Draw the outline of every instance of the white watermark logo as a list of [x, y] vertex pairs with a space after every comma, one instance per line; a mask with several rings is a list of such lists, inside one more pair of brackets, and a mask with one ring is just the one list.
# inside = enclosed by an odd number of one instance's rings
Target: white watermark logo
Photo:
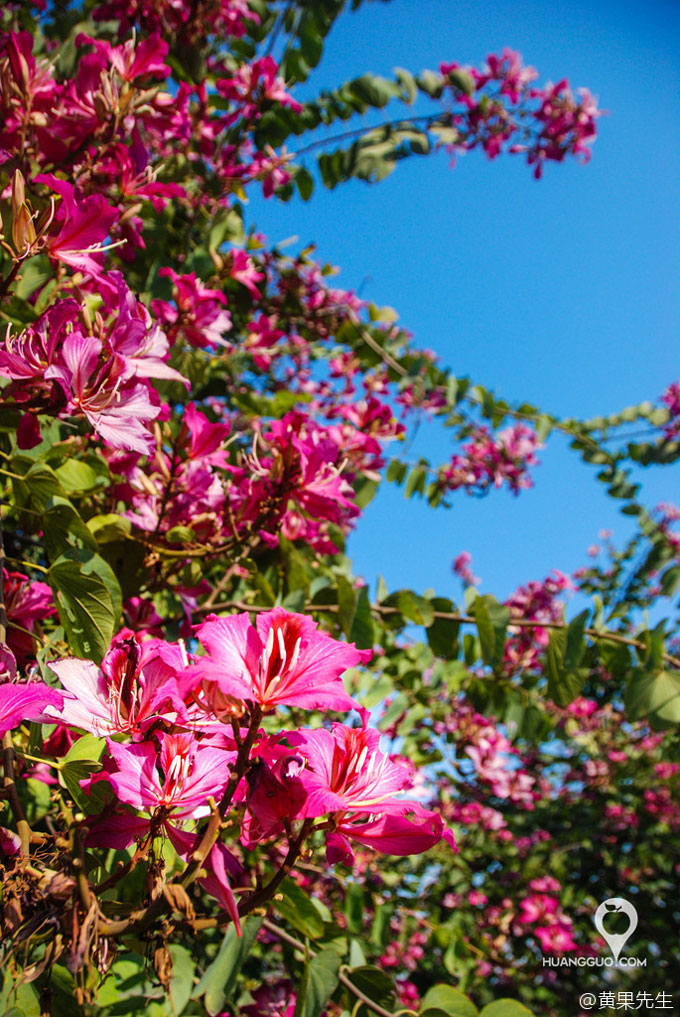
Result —
[[[608, 898], [598, 906], [594, 916], [594, 923], [597, 930], [609, 947], [612, 956], [601, 957], [589, 956], [574, 956], [542, 957], [542, 966], [557, 967], [646, 967], [647, 958], [621, 957], [623, 948], [637, 927], [638, 921], [637, 910], [631, 902], [622, 897]], [[606, 930], [604, 923], [605, 917], [611, 914], [624, 914], [628, 920], [628, 926], [625, 932], [614, 933]]]
[[[615, 897], [602, 902], [595, 913], [594, 923], [597, 930], [607, 943], [614, 957], [614, 961], [618, 962], [621, 951], [636, 928], [638, 923], [637, 909], [626, 898]], [[629, 922], [627, 930], [623, 933], [609, 933], [604, 926], [604, 917], [609, 914], [622, 914], [626, 915]]]

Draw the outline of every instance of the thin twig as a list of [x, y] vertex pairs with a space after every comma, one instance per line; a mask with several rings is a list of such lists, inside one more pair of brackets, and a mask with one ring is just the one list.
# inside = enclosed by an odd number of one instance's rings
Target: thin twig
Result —
[[[636, 649], [647, 650], [646, 644], [641, 640], [608, 630], [586, 628], [583, 633], [591, 639], [617, 643], [630, 646]], [[536, 621], [531, 619], [509, 618], [508, 627], [561, 630], [566, 629], [568, 625], [562, 622]], [[273, 610], [271, 605], [255, 605], [236, 600], [211, 605], [211, 610], [216, 611], [232, 609], [257, 613]], [[447, 620], [465, 624], [477, 625], [477, 620], [473, 616], [452, 612], [432, 610], [433, 619]], [[308, 612], [327, 612], [336, 613], [340, 610], [337, 604], [322, 605], [307, 603], [303, 609]], [[370, 606], [373, 613], [380, 616], [397, 614], [401, 613], [399, 608], [375, 603]], [[663, 658], [675, 667], [680, 668], [680, 659], [664, 651]], [[200, 605], [195, 611], [199, 614], [204, 611]]]
[[[7, 731], [2, 739], [3, 788], [11, 806], [20, 840], [20, 854], [23, 859], [28, 858], [30, 853], [31, 830], [19, 799], [16, 786], [14, 765], [15, 755], [11, 731]], [[4, 596], [4, 569], [5, 559], [1, 520], [0, 514], [0, 644], [4, 644], [7, 636], [7, 617]]]
[[[396, 1015], [382, 1007], [363, 993], [351, 980], [341, 966], [338, 976], [340, 982], [359, 1000], [380, 1017], [396, 1017]], [[315, 956], [316, 951], [311, 948], [306, 948], [305, 944], [291, 935], [271, 921], [265, 918], [262, 926], [278, 938], [304, 953], [306, 949], [311, 957]]]

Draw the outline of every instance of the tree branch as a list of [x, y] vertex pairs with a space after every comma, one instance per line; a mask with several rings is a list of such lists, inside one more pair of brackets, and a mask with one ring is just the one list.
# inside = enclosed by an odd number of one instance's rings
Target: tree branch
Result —
[[[340, 982], [359, 1000], [380, 1017], [397, 1017], [394, 1013], [385, 1009], [372, 1000], [356, 987], [341, 967], [338, 976]], [[311, 957], [315, 956], [316, 951], [308, 947], [302, 942], [289, 934], [270, 920], [265, 918], [262, 926], [278, 938], [304, 953], [306, 949]]]
[[[591, 639], [619, 643], [637, 649], [647, 650], [646, 644], [641, 640], [608, 630], [586, 628], [583, 633]], [[210, 611], [216, 611], [232, 609], [257, 613], [273, 610], [271, 605], [254, 605], [240, 600], [231, 600], [211, 605]], [[511, 618], [507, 627], [534, 629], [541, 628], [561, 631], [569, 626], [562, 622], [538, 621], [520, 618]], [[448, 620], [464, 624], [476, 625], [477, 621], [473, 616], [459, 613], [434, 610], [432, 614], [434, 619]], [[327, 612], [336, 613], [340, 610], [337, 604], [320, 605], [308, 603], [303, 606], [306, 612]], [[371, 611], [378, 616], [400, 614], [400, 610], [396, 607], [374, 603], [371, 607]], [[664, 651], [663, 658], [675, 667], [680, 668], [680, 659]], [[205, 609], [202, 605], [195, 609], [198, 614], [204, 613]]]

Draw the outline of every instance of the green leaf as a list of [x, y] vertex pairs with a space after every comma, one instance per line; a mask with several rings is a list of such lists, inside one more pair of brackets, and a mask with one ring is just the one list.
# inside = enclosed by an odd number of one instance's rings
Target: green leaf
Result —
[[[389, 607], [396, 607], [403, 617], [407, 620], [426, 627], [432, 624], [434, 620], [433, 607], [430, 601], [410, 590], [400, 590], [392, 594], [384, 600], [382, 606]], [[386, 621], [389, 621], [389, 616], [386, 616]]]
[[338, 613], [338, 617], [344, 633], [348, 637], [350, 636], [357, 607], [357, 592], [351, 582], [345, 576], [341, 575], [337, 577]]
[[322, 937], [324, 933], [324, 924], [321, 915], [308, 895], [291, 879], [285, 879], [281, 885], [282, 899], [275, 902], [275, 908], [286, 921], [305, 936], [312, 939], [317, 939]]
[[91, 532], [72, 503], [68, 499], [58, 496], [49, 499], [46, 505], [43, 516], [43, 538], [46, 550], [50, 558], [54, 559], [76, 545], [85, 547], [93, 551], [97, 549], [97, 544]]
[[222, 1011], [226, 1002], [229, 998], [236, 979], [253, 945], [262, 922], [262, 918], [250, 916], [242, 921], [242, 937], [238, 936], [234, 925], [230, 926], [225, 935], [218, 955], [205, 971], [193, 994], [192, 999], [203, 997], [206, 1010], [210, 1017], [214, 1017]]
[[674, 565], [666, 570], [661, 577], [660, 583], [661, 591], [664, 596], [671, 597], [680, 586], [680, 566]]
[[402, 99], [410, 105], [414, 102], [417, 96], [417, 88], [415, 79], [412, 73], [406, 69], [399, 67], [395, 67], [394, 72], [397, 80], [402, 89]]
[[452, 1017], [477, 1017], [478, 1011], [476, 1007], [468, 997], [458, 990], [445, 984], [437, 984], [427, 991], [421, 1003], [421, 1012], [425, 1012], [428, 1008], [440, 1010]]
[[407, 499], [410, 499], [414, 493], [422, 494], [425, 488], [427, 477], [427, 471], [425, 467], [420, 465], [411, 469], [407, 478], [405, 488], [405, 495]]
[[[458, 652], [458, 638], [460, 623], [448, 619], [434, 618], [431, 624], [426, 630], [428, 644], [435, 654], [446, 659], [454, 659]], [[435, 611], [451, 613], [454, 606], [450, 600], [443, 598], [433, 598], [431, 602]]]
[[[394, 999], [395, 989], [393, 979], [381, 969], [372, 965], [365, 965], [347, 972], [348, 977], [352, 984], [371, 1000], [384, 1007], [390, 1007]], [[357, 1017], [367, 1017], [373, 1013], [365, 1005], [357, 1008]], [[349, 997], [353, 1007], [357, 999], [349, 991]]]
[[381, 108], [387, 104], [391, 98], [398, 96], [400, 89], [392, 82], [386, 79], [368, 73], [348, 83], [347, 88], [364, 103], [376, 108]]
[[391, 678], [385, 674], [379, 675], [370, 671], [368, 672], [362, 672], [363, 677], [361, 682], [362, 692], [360, 697], [361, 705], [370, 710], [379, 703], [383, 702], [386, 698], [394, 693], [394, 684]]
[[35, 462], [27, 456], [19, 455], [13, 457], [10, 463], [10, 470], [20, 475], [21, 479], [12, 478], [12, 482], [18, 507], [31, 506], [43, 510], [49, 499], [55, 496], [63, 496], [63, 491], [56, 473], [46, 464], [42, 462]]
[[106, 747], [105, 741], [97, 738], [90, 734], [85, 734], [74, 743], [62, 761], [58, 775], [61, 786], [67, 789], [77, 806], [84, 811], [90, 813], [96, 810], [105, 801], [106, 789], [103, 784], [99, 793], [93, 796], [86, 794], [80, 786], [80, 781], [101, 770], [102, 766], [100, 761]]
[[306, 591], [303, 589], [295, 589], [286, 595], [281, 602], [281, 606], [290, 611], [298, 613], [303, 611], [306, 600]]
[[0, 1012], [8, 1017], [14, 1011], [17, 1017], [40, 1017], [42, 1010], [37, 992], [33, 984], [19, 983], [14, 989], [13, 980], [10, 971], [6, 969], [5, 978], [0, 996]]
[[502, 661], [505, 645], [505, 631], [510, 618], [509, 611], [504, 605], [500, 605], [493, 597], [487, 595], [483, 597], [477, 597], [473, 603], [472, 612], [476, 620], [483, 662], [492, 667], [498, 667]]
[[[167, 1017], [171, 1015], [179, 1017], [187, 1007], [192, 996], [195, 968], [195, 963], [189, 951], [185, 948], [176, 944], [172, 944], [168, 947], [173, 963], [173, 968], [167, 1001], [153, 1000], [149, 1001], [144, 1011], [146, 1017]], [[168, 1006], [169, 999], [173, 1000], [172, 1005]]]
[[132, 525], [129, 519], [114, 513], [110, 513], [102, 515], [94, 516], [88, 520], [86, 525], [96, 539], [97, 543], [101, 544], [123, 539], [131, 532]]
[[358, 884], [352, 883], [347, 885], [345, 895], [345, 914], [347, 921], [347, 927], [350, 932], [357, 935], [361, 934], [363, 926], [365, 895], [364, 887]]
[[184, 525], [178, 525], [169, 529], [165, 536], [170, 543], [177, 543], [181, 545], [187, 545], [192, 543], [195, 539], [195, 533], [191, 527]]
[[386, 475], [386, 481], [400, 485], [402, 484], [407, 472], [407, 465], [399, 460], [393, 458], [390, 462], [387, 468]]
[[297, 186], [300, 196], [304, 201], [308, 201], [312, 195], [314, 187], [314, 182], [312, 176], [305, 168], [301, 167], [298, 171], [295, 177], [295, 182]]
[[19, 298], [26, 300], [49, 279], [53, 276], [53, 272], [48, 257], [44, 255], [38, 255], [24, 261], [21, 267], [20, 276], [14, 287], [16, 293]]
[[653, 673], [636, 670], [628, 685], [624, 697], [627, 716], [632, 720], [643, 719], [647, 717], [654, 720], [659, 727], [680, 723], [680, 673], [664, 671]]
[[350, 641], [354, 642], [359, 649], [372, 649], [375, 642], [375, 630], [368, 589], [366, 586], [359, 589], [355, 612], [349, 637]]
[[454, 86], [468, 96], [472, 95], [475, 89], [475, 83], [474, 79], [470, 73], [461, 68], [457, 68], [448, 72], [447, 77]]
[[94, 469], [86, 463], [72, 457], [61, 464], [55, 471], [63, 490], [68, 494], [85, 492], [93, 490], [100, 482], [100, 477]]
[[545, 669], [548, 683], [548, 694], [557, 706], [565, 707], [569, 705], [582, 689], [588, 672], [586, 668], [578, 668], [566, 669], [565, 664], [565, 657], [567, 642], [567, 632], [565, 628], [549, 630]]
[[432, 98], [439, 98], [443, 92], [444, 82], [444, 77], [440, 74], [429, 70], [425, 70], [417, 77], [416, 81], [419, 89]]
[[53, 591], [61, 623], [64, 627], [72, 650], [78, 655], [100, 662], [110, 643], [120, 618], [122, 597], [119, 585], [109, 565], [98, 555], [89, 550], [74, 549], [63, 553], [48, 570], [48, 579]]
[[579, 614], [569, 623], [566, 634], [566, 641], [564, 655], [564, 665], [567, 670], [571, 670], [577, 667], [581, 662], [585, 647], [584, 634], [590, 613], [589, 610], [585, 610]]
[[294, 1017], [318, 1017], [338, 985], [338, 976], [341, 960], [339, 955], [334, 949], [325, 949], [312, 958], [306, 965], [301, 984], [298, 989], [298, 993]]
[[484, 1007], [481, 1012], [480, 1017], [532, 1017], [532, 1012], [519, 1001], [509, 998], [502, 998], [492, 1002]]

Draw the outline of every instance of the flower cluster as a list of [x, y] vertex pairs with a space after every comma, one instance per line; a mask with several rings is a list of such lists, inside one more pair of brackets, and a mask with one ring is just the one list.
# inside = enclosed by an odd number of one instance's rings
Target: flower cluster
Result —
[[537, 464], [536, 450], [541, 446], [537, 436], [532, 429], [522, 424], [516, 424], [493, 436], [486, 427], [478, 427], [472, 440], [463, 446], [462, 451], [453, 456], [450, 464], [439, 471], [438, 484], [443, 491], [466, 489], [469, 493], [484, 494], [492, 487], [500, 488], [505, 482], [514, 494], [531, 486], [531, 478], [527, 468]]
[[664, 434], [670, 440], [677, 438], [680, 434], [680, 380], [670, 384], [662, 395], [662, 401], [665, 405], [668, 411], [669, 419], [664, 428]]
[[[572, 581], [558, 570], [554, 570], [543, 582], [533, 581], [517, 589], [505, 603], [510, 611], [509, 639], [506, 644], [504, 662], [509, 671], [530, 670], [538, 666], [541, 653], [548, 644], [548, 630], [541, 623], [557, 624], [563, 620], [564, 604], [559, 598], [560, 594], [575, 589]], [[530, 626], [520, 627], [512, 625], [512, 618], [534, 623]]]
[[278, 608], [259, 614], [254, 628], [247, 614], [208, 618], [197, 631], [205, 655], [189, 658], [183, 645], [125, 636], [115, 639], [100, 666], [87, 659], [65, 658], [49, 664], [62, 686], [60, 691], [40, 683], [0, 685], [0, 729], [5, 732], [23, 719], [40, 719], [106, 739], [104, 768], [81, 783], [87, 795], [100, 795], [90, 811], [88, 844], [121, 848], [135, 840], [141, 846], [156, 836], [168, 837], [187, 864], [205, 836], [199, 822], [211, 813], [206, 803], [213, 800], [223, 821], [238, 814], [238, 840], [229, 846], [214, 836], [204, 851], [206, 873], [199, 881], [237, 923], [258, 892], [246, 891], [239, 908], [230, 883], [235, 878], [244, 887], [246, 850], [287, 840], [297, 853], [316, 827], [324, 832], [328, 861], [353, 864], [352, 842], [398, 856], [424, 851], [443, 839], [453, 846], [452, 836], [437, 813], [427, 810], [409, 794], [414, 773], [407, 761], [383, 754], [377, 730], [337, 723], [327, 728], [262, 730], [262, 720], [282, 709], [346, 712], [359, 707], [343, 686], [342, 673], [365, 662], [372, 655], [322, 633], [311, 618]]
[[446, 93], [455, 101], [462, 102], [464, 111], [455, 110], [451, 115], [451, 123], [456, 129], [456, 140], [449, 146], [452, 152], [464, 152], [480, 146], [490, 158], [495, 158], [503, 151], [526, 154], [528, 164], [534, 166], [534, 175], [539, 179], [546, 161], [562, 162], [568, 155], [576, 155], [586, 162], [590, 155], [590, 147], [596, 135], [596, 122], [601, 113], [594, 98], [586, 88], [579, 89], [575, 98], [566, 79], [537, 88], [531, 86], [539, 75], [533, 67], [523, 66], [520, 54], [506, 47], [501, 54], [490, 54], [482, 70], [444, 62], [440, 69], [447, 83]]
[[29, 416], [25, 429], [28, 439], [24, 446], [41, 441], [36, 414], [49, 412], [55, 415], [84, 417], [95, 432], [114, 448], [147, 453], [154, 446], [148, 423], [160, 414], [160, 401], [149, 379], [168, 379], [184, 382], [182, 376], [167, 365], [168, 343], [166, 337], [126, 286], [120, 273], [112, 272], [101, 278], [106, 283], [99, 311], [91, 318], [86, 304], [69, 298], [57, 301], [31, 325], [14, 336], [9, 328], [0, 346], [0, 373], [12, 382], [7, 392]]

